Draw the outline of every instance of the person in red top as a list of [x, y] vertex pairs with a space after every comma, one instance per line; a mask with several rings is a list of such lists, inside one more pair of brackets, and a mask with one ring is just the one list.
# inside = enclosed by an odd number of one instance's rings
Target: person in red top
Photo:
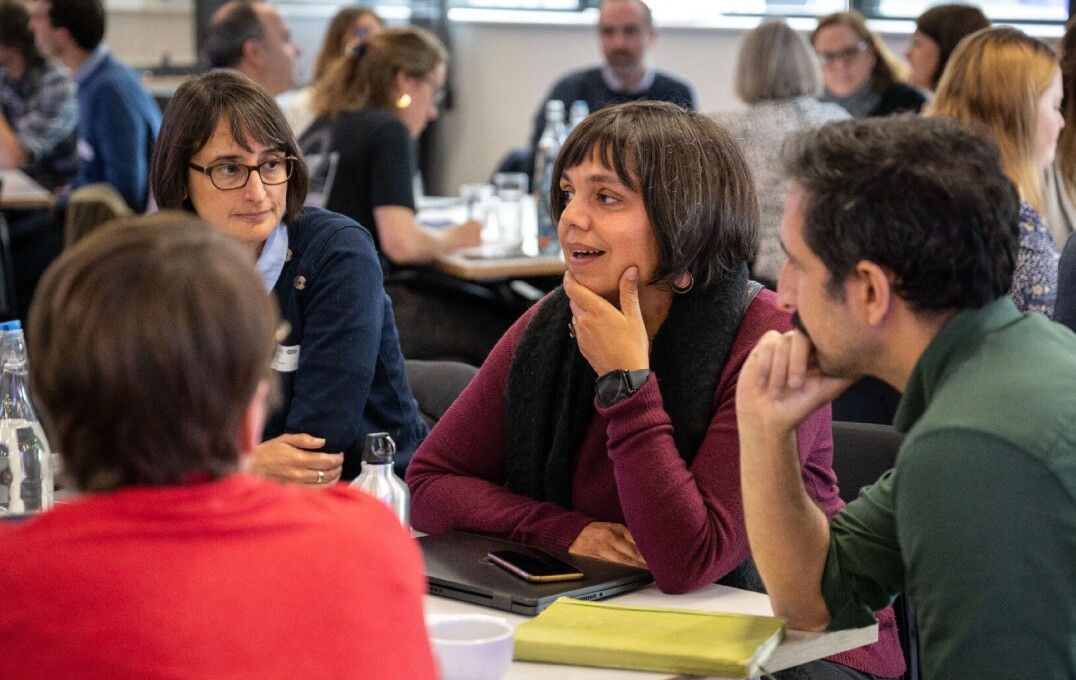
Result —
[[[760, 591], [763, 587], [749, 554], [739, 484], [739, 455], [735, 408], [736, 379], [751, 347], [770, 328], [790, 328], [789, 314], [778, 308], [773, 295], [748, 280], [746, 263], [755, 253], [758, 207], [750, 170], [730, 135], [708, 118], [663, 102], [635, 102], [604, 108], [581, 122], [567, 138], [554, 167], [551, 206], [568, 269], [563, 285], [520, 319], [499, 342], [477, 375], [420, 447], [407, 470], [414, 528], [430, 533], [464, 529], [648, 568], [664, 593], [685, 593], [715, 582]], [[880, 612], [880, 642], [786, 672], [779, 678], [899, 677], [905, 669], [890, 609]], [[806, 419], [797, 432], [802, 473], [814, 501], [832, 516], [842, 507], [834, 474], [828, 407]]]
[[99, 230], [63, 254], [43, 277], [28, 325], [30, 376], [53, 447], [62, 452], [65, 476], [85, 495], [20, 523], [0, 523], [0, 673], [8, 680], [36, 678], [251, 678], [435, 679], [437, 675], [423, 620], [424, 581], [419, 550], [391, 512], [376, 499], [338, 485], [316, 490], [259, 478], [244, 470], [260, 435], [273, 380], [270, 369], [278, 316], [242, 245], [189, 214], [164, 213]]

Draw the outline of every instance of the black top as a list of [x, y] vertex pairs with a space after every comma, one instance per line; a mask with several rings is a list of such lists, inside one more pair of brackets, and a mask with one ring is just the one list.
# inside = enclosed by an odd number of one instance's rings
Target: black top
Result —
[[386, 205], [395, 205], [415, 210], [413, 179], [417, 166], [414, 142], [404, 124], [390, 113], [374, 108], [368, 107], [358, 111], [342, 113], [335, 118], [318, 117], [301, 136], [299, 143], [309, 167], [310, 187], [306, 202], [308, 206], [321, 207], [351, 217], [370, 231], [377, 249], [381, 252], [380, 240], [373, 215], [373, 208]]
[[873, 117], [887, 116], [898, 113], [918, 113], [926, 102], [925, 96], [917, 89], [903, 83], [895, 83], [882, 93], [881, 101], [869, 115]]

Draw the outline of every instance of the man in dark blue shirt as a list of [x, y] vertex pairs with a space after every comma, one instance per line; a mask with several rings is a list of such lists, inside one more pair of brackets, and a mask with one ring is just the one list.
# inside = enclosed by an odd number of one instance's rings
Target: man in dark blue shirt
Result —
[[101, 0], [33, 0], [30, 23], [38, 49], [43, 54], [56, 57], [73, 73], [78, 86], [78, 152], [80, 167], [72, 188], [95, 182], [107, 182], [115, 188], [133, 210], [140, 212], [146, 209], [148, 201], [148, 166], [161, 119], [159, 108], [143, 86], [137, 72], [114, 58], [102, 41], [105, 29], [105, 15]]
[[646, 63], [646, 54], [656, 42], [658, 32], [654, 26], [650, 8], [641, 0], [604, 0], [600, 7], [598, 33], [605, 60], [604, 65], [571, 72], [556, 83], [539, 108], [532, 137], [532, 149], [536, 144], [545, 126], [544, 104], [551, 99], [562, 100], [567, 113], [573, 101], [580, 100], [586, 102], [591, 112], [611, 104], [635, 100], [655, 100], [672, 102], [690, 109], [695, 108], [696, 98], [692, 85], [686, 81], [657, 70]]

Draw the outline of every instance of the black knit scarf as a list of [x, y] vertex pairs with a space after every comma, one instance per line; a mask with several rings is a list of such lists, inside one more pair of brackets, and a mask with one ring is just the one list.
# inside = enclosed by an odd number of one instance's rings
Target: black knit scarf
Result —
[[[571, 482], [574, 459], [594, 412], [594, 383], [597, 376], [568, 334], [571, 313], [566, 294], [560, 287], [544, 300], [522, 335], [514, 354], [507, 381], [505, 400], [506, 485], [511, 491], [537, 500], [552, 501], [565, 508], [571, 508]], [[651, 368], [658, 378], [664, 406], [672, 421], [675, 446], [687, 465], [691, 464], [712, 419], [714, 394], [747, 303], [748, 283], [745, 265], [714, 283], [675, 297], [668, 314], [652, 344]]]

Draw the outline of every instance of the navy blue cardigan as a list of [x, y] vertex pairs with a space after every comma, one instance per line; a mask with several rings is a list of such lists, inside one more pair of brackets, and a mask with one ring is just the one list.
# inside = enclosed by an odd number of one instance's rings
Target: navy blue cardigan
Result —
[[359, 473], [365, 434], [382, 431], [391, 433], [398, 447], [397, 462], [408, 460], [429, 431], [420, 416], [407, 379], [390, 300], [384, 290], [382, 269], [370, 233], [350, 218], [317, 208], [304, 208], [296, 222], [288, 227], [289, 248], [286, 263], [273, 290], [283, 318], [291, 327], [281, 346], [299, 349], [297, 369], [278, 371], [283, 399], [281, 407], [269, 418], [264, 435], [266, 439], [285, 433], [306, 433], [326, 439], [325, 450], [345, 452], [343, 479], [352, 479]]

